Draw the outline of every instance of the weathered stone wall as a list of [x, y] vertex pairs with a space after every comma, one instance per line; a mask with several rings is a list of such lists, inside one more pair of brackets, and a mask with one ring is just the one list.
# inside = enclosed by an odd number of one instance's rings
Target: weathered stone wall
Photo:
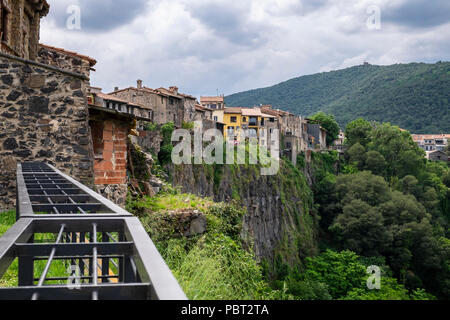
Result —
[[158, 130], [156, 131], [140, 131], [139, 133], [139, 137], [132, 137], [132, 142], [136, 143], [138, 145], [146, 152], [150, 151], [152, 154], [157, 155], [159, 154], [161, 148], [161, 144], [163, 139], [160, 131]]
[[[196, 117], [196, 107], [195, 109], [196, 104], [196, 100], [194, 99], [189, 98], [185, 97], [183, 103], [184, 107], [183, 110], [184, 114], [183, 117], [184, 117], [183, 121], [186, 122], [191, 122], [195, 121]], [[212, 114], [210, 113], [207, 115], [212, 117]]]
[[41, 161], [48, 162], [69, 175], [89, 186], [93, 186], [93, 165], [92, 142], [88, 120], [89, 115], [86, 98], [87, 78], [28, 61], [0, 54], [0, 211], [15, 207], [15, 172], [17, 163], [25, 161]]
[[39, 50], [38, 54], [37, 61], [44, 64], [53, 66], [68, 71], [82, 74], [88, 77], [90, 76], [91, 65], [89, 61], [76, 56], [70, 55], [56, 50], [52, 50], [44, 46], [39, 46]]
[[[27, 59], [35, 60], [37, 56], [39, 39], [40, 19], [48, 14], [49, 6], [45, 0], [2, 0], [3, 7], [6, 8], [8, 13], [4, 16], [0, 17], [0, 26], [6, 26], [6, 41], [2, 41], [2, 52], [15, 55]], [[6, 21], [2, 21], [2, 18], [6, 18]]]
[[110, 93], [119, 98], [142, 106], [150, 110], [153, 110], [153, 122], [156, 124], [165, 124], [172, 121], [176, 127], [181, 127], [183, 122], [191, 122], [195, 120], [196, 115], [196, 111], [195, 107], [196, 103], [195, 99], [180, 95], [179, 98], [171, 97], [165, 94], [161, 94], [147, 88], [140, 89], [130, 88]]

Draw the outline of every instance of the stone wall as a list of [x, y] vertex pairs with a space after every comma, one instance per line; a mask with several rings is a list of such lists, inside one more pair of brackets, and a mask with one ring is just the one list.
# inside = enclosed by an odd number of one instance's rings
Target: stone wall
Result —
[[44, 64], [57, 67], [64, 70], [77, 73], [82, 74], [88, 77], [90, 76], [90, 71], [92, 62], [79, 56], [69, 54], [62, 51], [59, 51], [43, 45], [40, 45], [38, 54], [37, 61]]
[[162, 125], [172, 121], [176, 127], [181, 127], [183, 122], [191, 122], [195, 120], [196, 112], [195, 105], [196, 103], [195, 98], [190, 98], [184, 95], [180, 95], [176, 98], [164, 93], [158, 93], [157, 91], [147, 88], [143, 88], [139, 89], [135, 88], [127, 88], [129, 89], [119, 90], [110, 94], [119, 98], [142, 106], [150, 110], [153, 110], [153, 123]]
[[[15, 55], [27, 59], [35, 60], [37, 56], [39, 39], [40, 21], [42, 17], [46, 16], [49, 10], [49, 4], [44, 0], [2, 0], [2, 7], [6, 9], [7, 15], [1, 15], [0, 20], [1, 31], [5, 33], [7, 39], [2, 39], [1, 44], [2, 52]], [[2, 28], [6, 26], [6, 30]]]
[[17, 163], [25, 161], [42, 161], [47, 162], [69, 175], [89, 186], [93, 186], [93, 165], [92, 142], [88, 120], [89, 116], [86, 98], [86, 90], [89, 78], [0, 53], [0, 207], [0, 211], [15, 207], [15, 174]]
[[152, 154], [157, 156], [159, 153], [161, 148], [161, 144], [163, 140], [161, 133], [158, 129], [154, 131], [140, 131], [139, 133], [139, 137], [132, 137], [132, 141], [137, 144], [146, 152], [151, 152]]

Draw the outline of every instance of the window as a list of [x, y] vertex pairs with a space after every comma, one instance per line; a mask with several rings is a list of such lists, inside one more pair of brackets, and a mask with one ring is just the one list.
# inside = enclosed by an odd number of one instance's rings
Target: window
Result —
[[1, 27], [0, 31], [1, 35], [1, 41], [3, 42], [7, 42], [8, 40], [8, 27], [9, 13], [8, 9], [1, 4], [0, 3], [1, 9]]
[[265, 119], [263, 118], [261, 118], [261, 126], [264, 126], [265, 124]]
[[247, 118], [245, 117], [244, 116], [242, 121], [245, 123], [247, 122]]
[[218, 117], [216, 116], [214, 116], [214, 121], [218, 122]]
[[217, 105], [215, 104], [211, 104], [210, 107], [212, 109], [217, 109]]
[[258, 120], [258, 118], [256, 117], [250, 117], [249, 124], [251, 126], [257, 126]]
[[173, 98], [169, 98], [169, 104], [172, 105], [174, 104], [174, 102]]
[[231, 123], [237, 123], [237, 117], [233, 116], [235, 117], [231, 117], [231, 121], [230, 119]]
[[236, 128], [236, 131], [239, 131], [240, 129], [240, 127], [238, 125]]
[[270, 122], [273, 123], [275, 122], [275, 118], [270, 118]]

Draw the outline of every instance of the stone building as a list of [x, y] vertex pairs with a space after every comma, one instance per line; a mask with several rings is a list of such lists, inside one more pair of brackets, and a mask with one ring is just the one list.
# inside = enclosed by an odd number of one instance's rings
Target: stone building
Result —
[[172, 121], [178, 128], [182, 127], [183, 122], [191, 122], [195, 120], [196, 116], [196, 98], [192, 96], [184, 94], [178, 92], [178, 88], [174, 86], [168, 89], [164, 88], [154, 89], [148, 88], [144, 86], [141, 80], [137, 80], [137, 87], [131, 87], [120, 90], [118, 88], [110, 94], [124, 100], [143, 106], [148, 109], [153, 111], [153, 122], [157, 124], [164, 124]]
[[428, 135], [413, 134], [412, 136], [413, 140], [417, 143], [420, 148], [427, 152], [438, 151], [444, 151], [448, 144], [450, 139], [450, 135], [448, 134], [426, 134]]
[[1, 5], [1, 20], [2, 44], [0, 56], [0, 212], [15, 207], [15, 173], [18, 162], [31, 161], [40, 161], [47, 162], [85, 184], [93, 187], [94, 179], [94, 160], [92, 139], [89, 124], [89, 113], [86, 96], [89, 81], [90, 69], [97, 63], [94, 59], [76, 53], [39, 44], [39, 19], [47, 14], [49, 7], [45, 0], [18, 0], [10, 1], [2, 0]]
[[219, 96], [213, 97], [200, 97], [200, 103], [202, 107], [214, 110], [222, 110], [226, 108], [225, 99], [223, 95]]
[[447, 153], [443, 152], [444, 151], [436, 150], [438, 151], [427, 152], [427, 158], [431, 161], [441, 161], [446, 162], [450, 161], [450, 158]]
[[280, 148], [282, 155], [288, 157], [293, 163], [295, 166], [297, 163], [297, 157], [302, 151], [306, 151], [306, 147], [305, 141], [307, 141], [304, 134], [305, 132], [302, 123], [303, 119], [300, 117], [285, 111], [273, 109], [270, 105], [261, 106], [262, 112], [276, 117], [277, 121], [277, 127], [279, 131], [280, 135]]
[[1, 52], [31, 60], [36, 60], [38, 53], [39, 36], [40, 26], [40, 19], [48, 14], [49, 10], [49, 6], [46, 0], [1, 0], [0, 5], [1, 9], [0, 22]]

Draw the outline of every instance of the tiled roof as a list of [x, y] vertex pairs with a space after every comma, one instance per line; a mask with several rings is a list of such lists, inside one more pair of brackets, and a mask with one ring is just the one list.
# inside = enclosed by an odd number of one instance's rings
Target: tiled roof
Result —
[[450, 134], [433, 134], [423, 135], [413, 134], [412, 137], [414, 141], [432, 140], [441, 139], [450, 139]]
[[242, 110], [242, 114], [243, 116], [256, 117], [275, 118], [275, 116], [262, 112], [263, 111], [259, 108], [243, 108]]
[[41, 43], [40, 46], [48, 50], [57, 52], [62, 53], [67, 55], [76, 57], [89, 62], [92, 68], [97, 62], [96, 60], [88, 56], [80, 54], [76, 52], [72, 51], [47, 45]]
[[218, 96], [214, 97], [200, 97], [201, 104], [202, 103], [211, 102], [217, 102], [224, 103], [224, 97]]
[[197, 111], [204, 112], [209, 111], [209, 109], [205, 108], [204, 107], [200, 105], [196, 105], [195, 107]]
[[130, 102], [123, 99], [118, 98], [112, 95], [102, 93], [96, 92], [98, 93], [93, 93], [93, 94], [102, 99], [105, 100], [117, 102], [124, 103], [129, 105], [136, 106], [141, 108], [145, 108], [143, 106], [133, 103]]
[[242, 109], [244, 108], [238, 107], [229, 107], [231, 108], [225, 108], [224, 111], [226, 114], [242, 114]]

